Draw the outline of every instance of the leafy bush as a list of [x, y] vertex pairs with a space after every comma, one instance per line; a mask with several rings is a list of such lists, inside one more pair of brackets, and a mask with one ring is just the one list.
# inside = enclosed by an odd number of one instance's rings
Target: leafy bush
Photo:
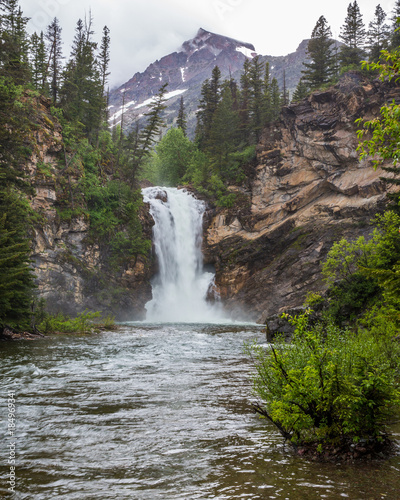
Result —
[[247, 347], [247, 351], [253, 358], [256, 370], [253, 376], [254, 392], [263, 400], [257, 411], [275, 424], [284, 437], [295, 443], [318, 442], [344, 442], [350, 439], [356, 442], [361, 439], [380, 440], [385, 432], [385, 425], [400, 406], [400, 393], [398, 368], [400, 356], [400, 345], [389, 335], [376, 335], [367, 329], [356, 333], [342, 330], [331, 323], [324, 326], [320, 324], [312, 328], [308, 327], [308, 313], [288, 320], [297, 327], [290, 347], [281, 339], [267, 349], [256, 345]]
[[[76, 318], [70, 318], [61, 314], [54, 315], [46, 314], [38, 326], [39, 331], [46, 333], [84, 333], [82, 334], [90, 333], [95, 327], [93, 320], [100, 318], [101, 314], [100, 312], [90, 312], [86, 310], [84, 312], [79, 314]], [[109, 317], [107, 320], [107, 324], [111, 323]]]
[[375, 222], [376, 226], [368, 242], [363, 236], [354, 241], [341, 240], [333, 245], [323, 266], [322, 271], [326, 282], [329, 286], [329, 294], [330, 301], [329, 312], [338, 324], [346, 320], [354, 320], [368, 307], [370, 307], [379, 300], [390, 301], [400, 306], [400, 280], [397, 275], [398, 264], [400, 260], [400, 237], [399, 232], [400, 216], [392, 211], [386, 211], [385, 213], [376, 217]]

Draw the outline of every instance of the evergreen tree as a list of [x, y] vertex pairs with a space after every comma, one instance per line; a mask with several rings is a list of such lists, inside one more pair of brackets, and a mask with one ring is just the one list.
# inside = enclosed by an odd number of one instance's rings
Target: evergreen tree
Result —
[[211, 164], [213, 172], [217, 174], [224, 180], [233, 180], [236, 172], [236, 165], [232, 158], [232, 154], [237, 150], [239, 135], [239, 116], [238, 111], [234, 109], [234, 101], [229, 81], [224, 83], [221, 94], [221, 100], [215, 113], [210, 134], [210, 145], [208, 149], [211, 159]]
[[250, 98], [249, 110], [250, 112], [250, 129], [252, 136], [253, 143], [258, 143], [264, 125], [263, 106], [264, 95], [263, 90], [264, 85], [263, 76], [263, 65], [259, 57], [260, 56], [255, 56], [251, 62], [249, 68]]
[[32, 292], [34, 288], [34, 277], [30, 268], [30, 254], [29, 241], [27, 237], [27, 210], [25, 204], [14, 190], [1, 187], [0, 192], [0, 327], [7, 325], [25, 327], [29, 325], [30, 305], [32, 301]]
[[400, 0], [396, 0], [395, 5], [392, 12], [391, 23], [392, 21], [391, 27], [390, 49], [394, 51], [400, 47]]
[[283, 74], [283, 88], [281, 96], [281, 106], [287, 106], [289, 103], [289, 91], [287, 90], [286, 81], [286, 74], [284, 69]]
[[0, 4], [1, 13], [0, 16], [0, 74], [11, 79], [18, 85], [26, 84], [30, 80], [29, 61], [28, 51], [29, 45], [28, 36], [26, 30], [26, 25], [29, 19], [24, 17], [18, 4], [18, 0], [2, 0]]
[[365, 57], [365, 53], [364, 48], [366, 36], [365, 26], [356, 0], [348, 5], [347, 14], [344, 25], [341, 28], [340, 38], [344, 44], [341, 48], [340, 53], [341, 67], [355, 65], [359, 65], [360, 61]]
[[308, 55], [311, 59], [311, 63], [304, 63], [304, 67], [308, 69], [302, 71], [303, 75], [303, 82], [309, 86], [311, 90], [319, 88], [320, 86], [330, 82], [333, 76], [334, 58], [332, 48], [333, 42], [331, 38], [331, 31], [324, 16], [320, 16], [312, 32], [311, 38], [308, 44], [307, 51]]
[[177, 120], [177, 127], [181, 129], [182, 131], [184, 136], [186, 137], [187, 127], [186, 115], [185, 110], [183, 96], [181, 96], [179, 110]]
[[263, 121], [265, 125], [271, 121], [271, 84], [270, 71], [270, 67], [268, 62], [266, 62], [265, 67], [264, 77], [263, 92], [264, 93], [263, 98]]
[[72, 48], [71, 57], [64, 71], [64, 82], [61, 92], [61, 104], [68, 117], [74, 121], [83, 125], [83, 129], [92, 144], [96, 143], [105, 112], [106, 104], [103, 93], [102, 80], [96, 55], [97, 44], [93, 41], [92, 18], [89, 14], [89, 19], [84, 22], [79, 19], [76, 28]]
[[220, 84], [221, 73], [219, 67], [215, 66], [212, 72], [212, 76], [210, 80], [208, 79], [204, 81], [201, 91], [201, 97], [197, 114], [196, 141], [200, 150], [206, 150], [209, 142], [210, 134], [214, 115], [217, 109], [221, 96], [221, 82]]
[[110, 74], [109, 70], [110, 54], [110, 31], [108, 27], [104, 25], [103, 32], [102, 41], [100, 46], [99, 61], [101, 82], [102, 92], [104, 96], [106, 92], [106, 85], [108, 77]]
[[250, 60], [246, 58], [243, 67], [243, 71], [240, 78], [241, 89], [240, 93], [239, 108], [241, 139], [246, 143], [249, 143], [250, 135], [250, 110], [249, 112], [250, 104]]
[[48, 91], [48, 87], [46, 79], [47, 75], [47, 54], [43, 31], [40, 33], [40, 37], [36, 32], [31, 36], [31, 55], [32, 77], [32, 82], [36, 90], [46, 95]]
[[145, 115], [147, 119], [145, 127], [139, 132], [138, 126], [132, 130], [125, 141], [125, 154], [127, 154], [127, 168], [125, 174], [127, 180], [132, 187], [135, 187], [141, 166], [150, 153], [156, 139], [161, 134], [161, 130], [164, 125], [163, 112], [166, 108], [165, 103], [165, 94], [168, 83], [165, 83], [159, 90], [158, 94], [154, 98], [151, 104], [150, 110]]
[[380, 5], [377, 5], [374, 19], [370, 22], [367, 37], [368, 37], [368, 41], [369, 59], [375, 62], [379, 60], [381, 54], [381, 50], [387, 48], [389, 43], [389, 26], [385, 24], [386, 14], [383, 10]]
[[62, 29], [60, 25], [59, 20], [55, 17], [50, 25], [48, 26], [46, 34], [46, 39], [48, 43], [49, 62], [50, 92], [54, 106], [58, 101], [62, 71], [62, 44], [61, 35]]
[[279, 86], [276, 78], [273, 78], [271, 82], [271, 120], [274, 121], [278, 118], [280, 113], [281, 107], [281, 99]]
[[292, 97], [292, 102], [298, 102], [302, 100], [308, 96], [310, 92], [310, 91], [308, 87], [305, 83], [302, 77], [299, 81], [298, 85], [297, 85]]

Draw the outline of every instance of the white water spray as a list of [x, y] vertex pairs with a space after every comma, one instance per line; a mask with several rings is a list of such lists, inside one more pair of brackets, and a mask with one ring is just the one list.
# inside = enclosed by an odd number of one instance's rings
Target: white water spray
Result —
[[202, 247], [202, 226], [205, 204], [186, 191], [173, 188], [152, 187], [143, 189], [144, 201], [150, 203], [150, 212], [155, 222], [153, 229], [153, 240], [159, 266], [159, 272], [153, 282], [153, 299], [146, 305], [147, 313], [146, 321], [165, 322], [214, 323], [226, 321], [223, 316], [218, 304], [211, 304], [206, 301], [207, 292], [214, 279], [214, 274], [203, 270]]

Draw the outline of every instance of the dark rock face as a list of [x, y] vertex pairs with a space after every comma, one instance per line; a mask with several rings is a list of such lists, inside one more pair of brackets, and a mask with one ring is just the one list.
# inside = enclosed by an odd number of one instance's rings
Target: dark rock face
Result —
[[325, 286], [321, 274], [321, 265], [333, 243], [342, 238], [353, 240], [361, 235], [368, 236], [372, 230], [370, 221], [376, 213], [384, 208], [387, 187], [380, 179], [381, 172], [374, 170], [371, 160], [360, 162], [358, 155], [355, 119], [361, 117], [369, 119], [377, 115], [382, 104], [400, 96], [400, 88], [365, 80], [356, 72], [344, 76], [338, 85], [326, 91], [316, 93], [300, 103], [291, 105], [283, 110], [279, 123], [266, 130], [258, 147], [258, 163], [254, 177], [250, 180], [247, 192], [250, 209], [222, 210], [210, 217], [205, 239], [206, 260], [216, 266], [216, 285], [223, 301], [231, 311], [248, 311], [254, 318], [263, 323], [267, 317], [285, 310], [301, 306], [308, 292], [325, 291]]
[[[257, 54], [252, 44], [242, 42], [200, 29], [194, 38], [183, 43], [179, 50], [160, 59], [149, 65], [143, 73], [137, 73], [127, 82], [117, 89], [113, 90], [110, 95], [110, 126], [116, 125], [121, 122], [122, 113], [125, 130], [130, 130], [134, 121], [139, 120], [148, 109], [149, 100], [156, 94], [164, 83], [168, 83], [165, 118], [168, 128], [172, 125], [178, 114], [180, 97], [183, 96], [188, 120], [188, 134], [191, 138], [194, 134], [196, 119], [196, 112], [199, 102], [202, 83], [211, 76], [212, 69], [216, 66], [220, 68], [222, 79], [232, 76], [238, 81], [246, 58], [252, 58]], [[270, 62], [272, 77], [277, 77], [278, 83], [282, 86], [284, 72], [286, 76], [286, 85], [289, 90], [293, 91], [299, 81], [301, 74], [302, 64], [307, 57], [306, 52], [307, 41], [303, 41], [295, 53], [283, 57], [262, 56], [262, 62]]]

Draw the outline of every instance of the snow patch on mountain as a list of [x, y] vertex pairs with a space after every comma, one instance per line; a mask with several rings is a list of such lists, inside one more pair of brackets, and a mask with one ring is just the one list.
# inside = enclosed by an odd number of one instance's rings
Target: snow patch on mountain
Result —
[[252, 50], [246, 47], [242, 46], [236, 48], [236, 51], [241, 52], [246, 57], [250, 59], [252, 59], [255, 57], [256, 53]]

